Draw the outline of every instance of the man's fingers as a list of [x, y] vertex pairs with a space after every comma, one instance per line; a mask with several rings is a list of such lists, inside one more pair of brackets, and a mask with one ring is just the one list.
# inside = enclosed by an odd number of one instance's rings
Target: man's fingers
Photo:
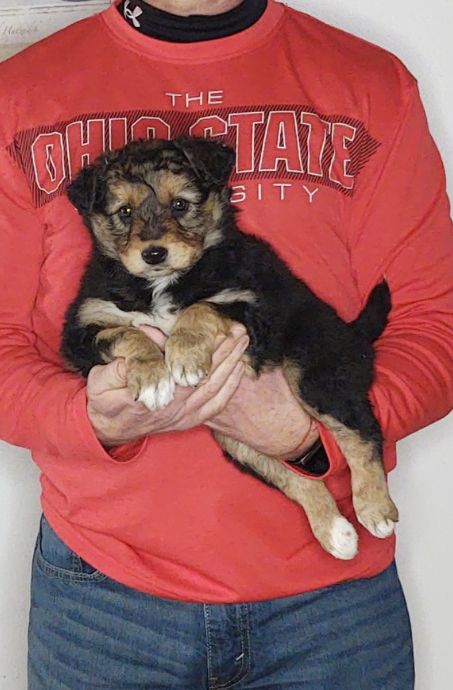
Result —
[[224, 384], [213, 397], [208, 400], [200, 409], [200, 415], [205, 421], [205, 422], [219, 414], [224, 409], [238, 388], [245, 370], [244, 364], [242, 362], [238, 362]]
[[209, 375], [192, 394], [187, 402], [195, 407], [204, 405], [209, 400], [219, 392], [231, 375], [237, 364], [239, 364], [243, 374], [244, 365], [239, 361], [248, 344], [248, 338], [244, 335], [239, 341], [231, 343], [224, 343], [219, 347], [218, 352], [222, 349], [222, 358], [220, 362], [215, 363], [213, 357], [213, 367]]
[[163, 332], [156, 328], [149, 326], [144, 325], [139, 327], [139, 329], [152, 340], [153, 340], [162, 351], [165, 349], [165, 344], [168, 338]]
[[225, 337], [219, 341], [217, 346], [213, 353], [210, 373], [210, 377], [221, 363], [231, 355], [233, 351], [237, 348], [239, 343], [243, 343], [239, 347], [241, 351], [235, 361], [238, 361], [243, 352], [247, 348], [249, 341], [248, 336], [244, 335], [240, 338], [235, 338], [231, 336]]
[[98, 395], [112, 390], [121, 389], [126, 387], [126, 368], [124, 359], [120, 358], [105, 365], [96, 365], [90, 370], [87, 381], [87, 389], [90, 395]]
[[237, 340], [228, 337], [225, 342], [221, 344], [216, 352], [213, 356], [213, 365], [210, 374], [210, 379], [216, 381], [225, 380], [232, 370], [237, 362], [239, 362], [245, 350], [247, 349], [249, 342], [248, 336], [244, 335]]
[[247, 331], [244, 325], [236, 322], [231, 328], [231, 334], [236, 338], [238, 338], [247, 333]]
[[227, 335], [223, 334], [217, 335], [215, 342], [215, 350], [219, 347], [222, 342], [224, 342], [227, 337], [231, 337], [235, 340], [237, 340], [243, 335], [247, 335], [247, 331], [244, 325], [240, 323], [235, 322], [231, 327], [230, 331]]

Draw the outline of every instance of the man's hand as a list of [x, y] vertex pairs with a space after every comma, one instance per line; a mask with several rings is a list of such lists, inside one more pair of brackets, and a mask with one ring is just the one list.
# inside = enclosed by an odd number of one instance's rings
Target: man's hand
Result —
[[[219, 341], [213, 356], [211, 371], [206, 379], [196, 388], [176, 387], [174, 399], [167, 407], [151, 412], [140, 402], [134, 402], [126, 386], [126, 373], [124, 360], [117, 359], [109, 364], [96, 366], [90, 371], [87, 382], [88, 416], [98, 439], [105, 447], [120, 445], [147, 435], [167, 431], [181, 431], [205, 423], [209, 419], [219, 414], [234, 393], [240, 382], [244, 372], [244, 366], [240, 359], [248, 344], [248, 339], [242, 326], [236, 326], [231, 335]], [[165, 336], [155, 329], [143, 328], [146, 333], [163, 348], [165, 341]]]
[[255, 381], [244, 375], [228, 403], [221, 412], [206, 422], [209, 427], [242, 442], [267, 456], [290, 460], [300, 456], [310, 449], [319, 436], [316, 426], [312, 422], [311, 417], [303, 410], [291, 391], [281, 369], [261, 374]]

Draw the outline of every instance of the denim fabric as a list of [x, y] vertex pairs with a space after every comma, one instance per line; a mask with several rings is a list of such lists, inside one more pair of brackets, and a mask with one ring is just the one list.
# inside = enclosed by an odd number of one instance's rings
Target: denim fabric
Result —
[[165, 600], [127, 588], [93, 569], [63, 543], [43, 518], [33, 561], [29, 639], [29, 690], [155, 690], [177, 688], [188, 690], [222, 690], [227, 688], [280, 690], [413, 690], [414, 681], [411, 631], [406, 605], [394, 564], [377, 577], [353, 581], [293, 597], [243, 604], [209, 605]]

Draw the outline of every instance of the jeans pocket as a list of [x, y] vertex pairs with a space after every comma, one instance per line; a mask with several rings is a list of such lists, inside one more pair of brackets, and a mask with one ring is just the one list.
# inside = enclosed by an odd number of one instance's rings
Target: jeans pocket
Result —
[[42, 515], [36, 546], [36, 562], [39, 568], [47, 575], [74, 582], [95, 581], [100, 581], [106, 578], [105, 575], [91, 566], [65, 544], [51, 527], [44, 515]]

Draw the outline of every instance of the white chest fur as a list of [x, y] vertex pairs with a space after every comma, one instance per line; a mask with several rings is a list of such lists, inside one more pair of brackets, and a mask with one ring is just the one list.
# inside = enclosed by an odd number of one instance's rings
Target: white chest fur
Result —
[[153, 300], [152, 308], [149, 312], [131, 311], [124, 311], [117, 307], [113, 302], [94, 298], [87, 299], [81, 306], [78, 313], [78, 320], [81, 325], [97, 325], [105, 327], [128, 326], [134, 326], [149, 325], [157, 328], [169, 335], [181, 311], [175, 307], [169, 295], [158, 293]]
[[[131, 311], [127, 312], [120, 309], [113, 302], [94, 298], [87, 299], [81, 306], [78, 313], [79, 324], [84, 325], [96, 324], [103, 327], [151, 325], [157, 328], [169, 336], [181, 312], [175, 305], [169, 294], [163, 290], [154, 292], [151, 308], [148, 312]], [[251, 290], [244, 290], [226, 289], [204, 300], [216, 304], [228, 304], [236, 302], [247, 302], [253, 304], [256, 300], [256, 296]]]
[[154, 297], [151, 314], [150, 312], [148, 316], [152, 325], [159, 329], [167, 335], [169, 335], [181, 311], [176, 307], [168, 294], [161, 293]]

